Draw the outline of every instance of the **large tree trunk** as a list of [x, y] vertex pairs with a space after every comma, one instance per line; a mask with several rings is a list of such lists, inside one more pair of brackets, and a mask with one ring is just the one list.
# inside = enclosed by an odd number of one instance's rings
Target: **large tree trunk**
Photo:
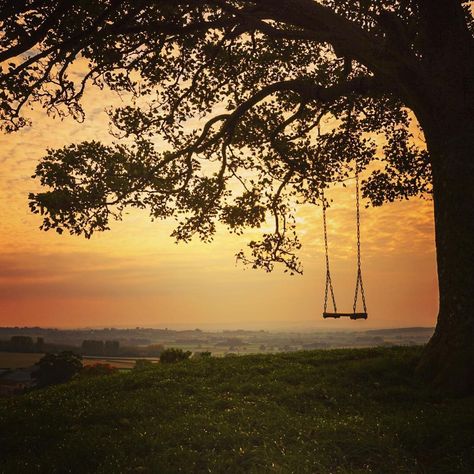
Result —
[[439, 387], [460, 395], [474, 393], [474, 128], [470, 101], [464, 96], [464, 105], [447, 104], [443, 111], [438, 108], [438, 116], [425, 121], [424, 128], [428, 146], [432, 160], [436, 243], [439, 289], [439, 314], [435, 332], [424, 352], [417, 372]]
[[439, 315], [434, 335], [426, 347], [417, 371], [437, 386], [460, 395], [474, 393], [474, 109], [474, 45], [460, 3], [447, 0], [419, 0], [424, 21], [421, 29], [424, 36], [424, 46], [422, 66], [422, 89], [418, 94], [419, 106], [417, 115], [424, 130], [432, 165], [435, 226], [439, 292]]

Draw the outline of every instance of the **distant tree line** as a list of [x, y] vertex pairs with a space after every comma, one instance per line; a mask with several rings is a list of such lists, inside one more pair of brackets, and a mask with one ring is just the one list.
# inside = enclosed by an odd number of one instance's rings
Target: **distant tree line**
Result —
[[91, 339], [83, 340], [80, 346], [75, 346], [63, 344], [50, 343], [46, 343], [43, 337], [36, 337], [21, 335], [16, 335], [7, 340], [0, 339], [0, 351], [9, 352], [36, 353], [58, 353], [62, 351], [67, 351], [87, 356], [140, 356], [159, 357], [164, 348], [163, 344], [153, 344], [145, 346], [121, 346], [119, 341], [115, 340], [95, 340]]
[[[18, 336], [13, 336], [8, 340], [0, 340], [0, 351], [11, 352], [39, 353], [45, 352], [47, 350], [51, 351], [56, 345], [50, 344], [46, 345], [43, 337], [37, 337], [35, 340], [33, 337], [20, 335]], [[63, 346], [57, 346], [59, 351], [65, 347]]]
[[119, 341], [113, 341], [92, 340], [84, 340], [81, 346], [81, 350], [82, 354], [87, 355], [97, 355], [118, 356], [120, 349], [120, 345]]

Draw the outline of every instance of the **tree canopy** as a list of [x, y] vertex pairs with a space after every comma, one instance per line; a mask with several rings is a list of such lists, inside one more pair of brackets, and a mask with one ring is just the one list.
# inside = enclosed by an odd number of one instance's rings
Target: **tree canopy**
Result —
[[271, 214], [276, 227], [259, 242], [251, 242], [251, 257], [239, 256], [269, 270], [275, 261], [284, 263], [293, 271], [301, 271], [292, 251], [300, 246], [294, 230], [294, 208], [297, 203], [321, 201], [323, 188], [348, 178], [355, 169], [366, 170], [362, 193], [374, 204], [431, 192], [430, 161], [426, 150], [417, 148], [411, 140], [409, 109], [420, 108], [415, 90], [423, 87], [427, 21], [422, 14], [427, 2], [394, 0], [379, 2], [333, 0], [317, 3], [311, 0], [271, 1], [83, 1], [27, 1], [3, 5], [0, 59], [10, 63], [1, 76], [3, 103], [0, 114], [3, 126], [8, 132], [28, 123], [21, 110], [37, 101], [52, 114], [84, 118], [80, 101], [88, 82], [133, 96], [130, 104], [108, 112], [118, 141], [113, 147], [90, 141], [47, 152], [35, 174], [49, 190], [30, 196], [32, 211], [44, 214], [43, 228], [91, 236], [93, 232], [107, 229], [111, 218], [120, 219], [126, 207], [148, 208], [152, 218], [178, 217], [178, 224], [172, 236], [187, 242], [194, 234], [208, 241], [215, 231], [216, 220], [224, 223], [234, 232], [260, 225]]
[[69, 380], [75, 375], [81, 371], [82, 367], [82, 358], [81, 356], [69, 351], [64, 351], [57, 354], [48, 353], [45, 355], [35, 364], [38, 368], [33, 372], [33, 376], [37, 381], [38, 388], [67, 382]]

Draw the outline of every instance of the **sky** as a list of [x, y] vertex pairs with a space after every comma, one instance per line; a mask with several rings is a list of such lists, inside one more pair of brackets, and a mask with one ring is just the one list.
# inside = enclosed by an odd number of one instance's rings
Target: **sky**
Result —
[[[91, 239], [40, 231], [41, 218], [29, 212], [27, 194], [41, 189], [31, 177], [38, 161], [47, 148], [57, 148], [74, 142], [96, 139], [110, 144], [113, 140], [108, 133], [108, 119], [104, 109], [120, 100], [110, 92], [93, 89], [85, 96], [86, 121], [80, 125], [71, 118], [62, 120], [48, 116], [41, 110], [31, 111], [33, 125], [10, 135], [0, 135], [0, 326], [85, 327], [151, 327], [221, 329], [319, 330], [341, 328], [363, 329], [387, 327], [435, 326], [438, 302], [432, 201], [415, 199], [362, 210], [361, 220], [363, 274], [369, 315], [368, 321], [322, 320], [325, 277], [321, 209], [312, 205], [298, 210], [298, 231], [304, 246], [299, 255], [304, 266], [303, 276], [290, 276], [280, 267], [270, 274], [236, 264], [235, 255], [256, 233], [252, 231], [240, 236], [230, 235], [221, 227], [212, 243], [175, 244], [169, 235], [174, 227], [168, 222], [151, 222], [146, 211], [135, 211], [125, 216], [122, 222], [113, 223], [110, 231], [94, 235]], [[333, 278], [339, 310], [351, 311], [356, 275], [354, 188], [350, 186], [331, 191], [334, 203], [328, 214], [329, 240]]]

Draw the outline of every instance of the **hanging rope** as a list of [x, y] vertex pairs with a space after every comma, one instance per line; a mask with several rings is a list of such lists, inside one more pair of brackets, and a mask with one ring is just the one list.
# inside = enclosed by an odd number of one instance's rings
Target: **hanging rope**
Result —
[[356, 218], [357, 240], [357, 273], [355, 293], [354, 297], [353, 310], [354, 314], [356, 313], [357, 303], [359, 291], [360, 288], [361, 300], [362, 300], [363, 312], [367, 313], [366, 303], [365, 298], [365, 294], [363, 284], [361, 266], [361, 249], [360, 226], [360, 195], [359, 176], [359, 172], [358, 165], [357, 162], [355, 167], [356, 199]]
[[327, 203], [324, 194], [324, 189], [322, 192], [323, 222], [324, 236], [325, 251], [326, 271], [325, 297], [324, 298], [324, 313], [328, 312], [327, 311], [328, 295], [330, 291], [333, 308], [333, 310], [336, 314], [337, 310], [334, 291], [331, 278], [329, 258], [328, 244], [327, 225], [326, 213]]

